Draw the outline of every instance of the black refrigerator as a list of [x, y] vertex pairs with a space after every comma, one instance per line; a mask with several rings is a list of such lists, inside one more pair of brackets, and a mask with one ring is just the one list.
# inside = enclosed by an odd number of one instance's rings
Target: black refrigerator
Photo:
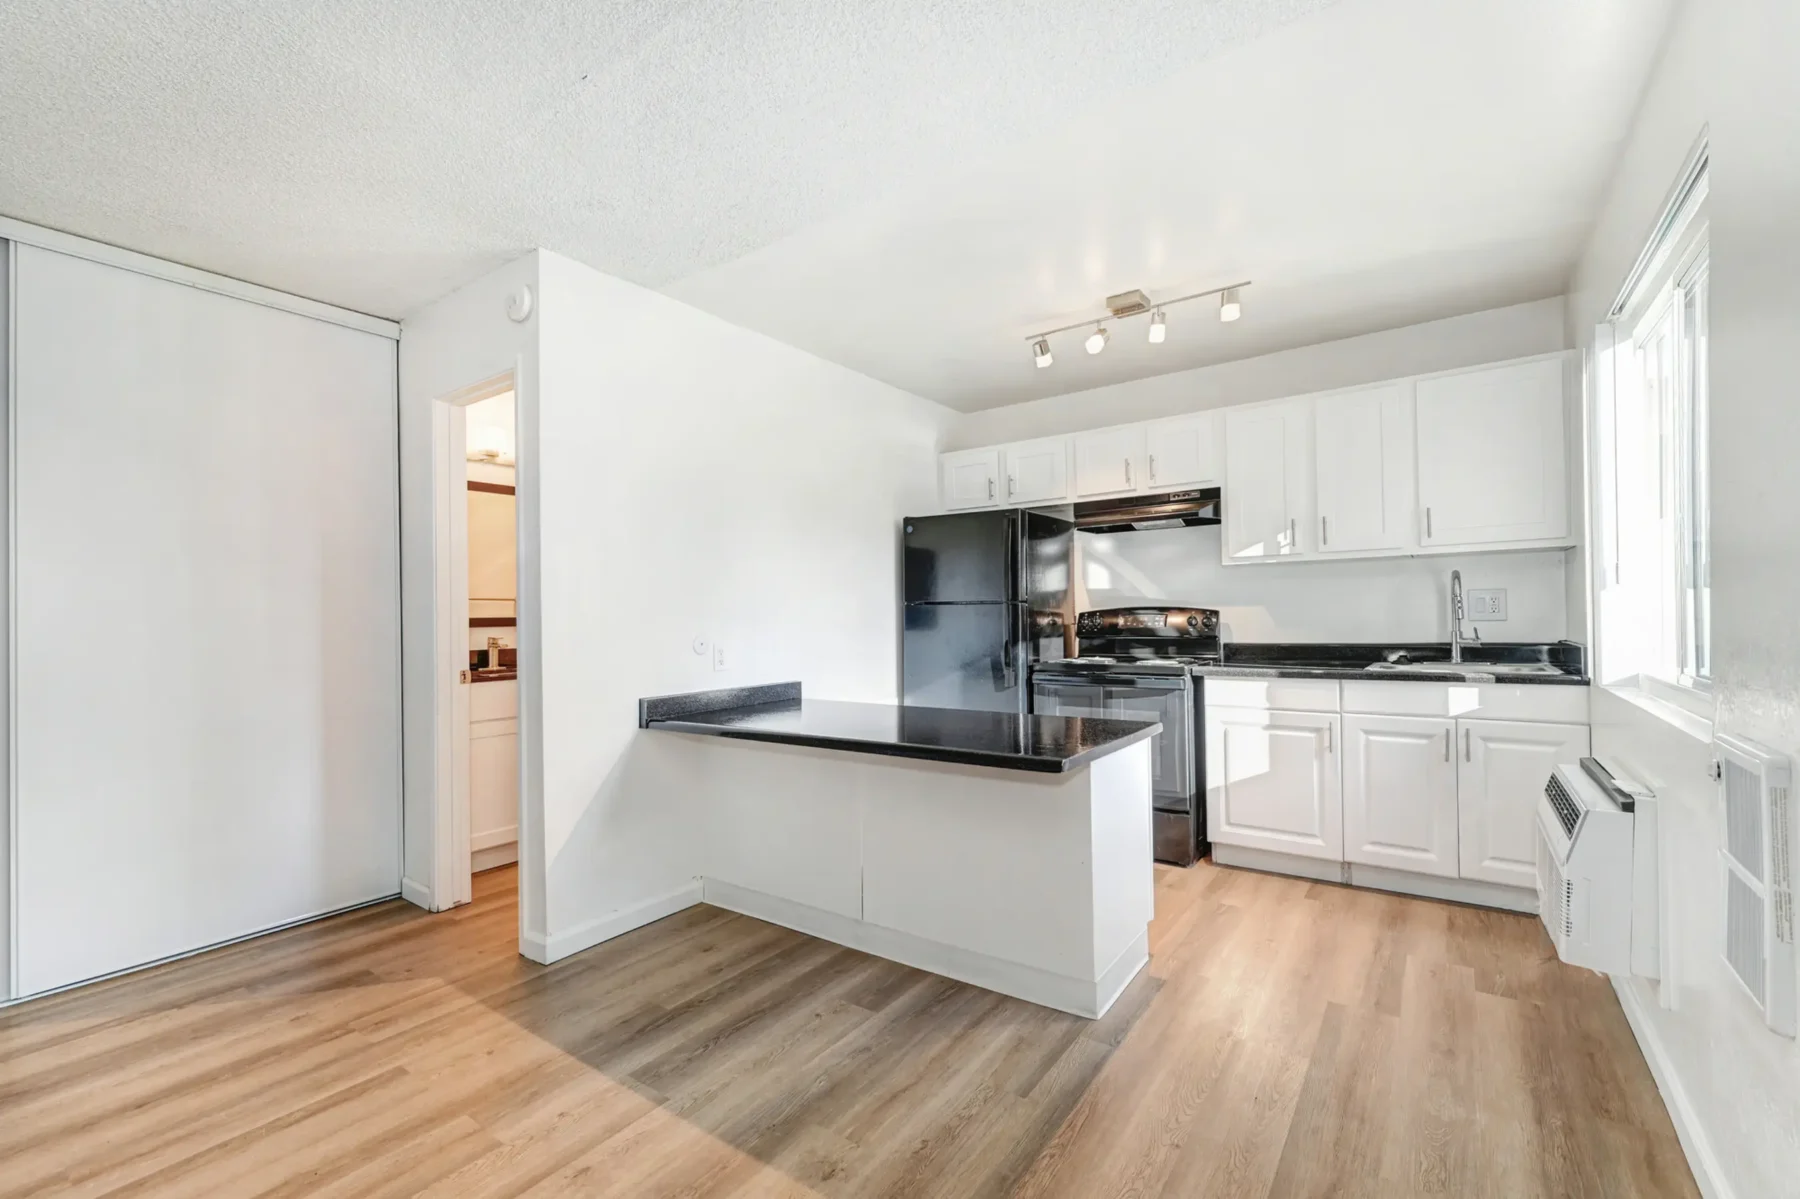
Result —
[[1073, 523], [1064, 513], [1004, 510], [909, 518], [903, 522], [902, 695], [904, 705], [1026, 713], [1030, 705], [1029, 666], [1033, 661], [1063, 657]]

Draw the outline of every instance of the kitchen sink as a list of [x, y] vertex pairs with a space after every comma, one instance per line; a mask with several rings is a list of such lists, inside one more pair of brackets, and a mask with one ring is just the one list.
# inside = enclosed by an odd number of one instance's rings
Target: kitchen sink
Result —
[[1440, 661], [1417, 663], [1403, 663], [1381, 662], [1371, 664], [1364, 668], [1371, 672], [1403, 672], [1460, 676], [1474, 674], [1501, 676], [1529, 676], [1560, 675], [1564, 673], [1559, 667], [1549, 663], [1492, 663], [1467, 660], [1459, 663]]

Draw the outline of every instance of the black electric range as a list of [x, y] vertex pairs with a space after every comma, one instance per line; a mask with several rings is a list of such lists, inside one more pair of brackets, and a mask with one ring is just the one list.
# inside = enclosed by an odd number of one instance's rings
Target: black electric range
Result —
[[1207, 855], [1203, 681], [1189, 667], [1220, 664], [1219, 617], [1217, 610], [1187, 607], [1134, 607], [1080, 612], [1076, 627], [1080, 655], [1075, 658], [1037, 663], [1032, 672], [1032, 711], [1047, 714], [1161, 721], [1163, 729], [1152, 742], [1152, 786], [1154, 857], [1160, 861], [1186, 866]]

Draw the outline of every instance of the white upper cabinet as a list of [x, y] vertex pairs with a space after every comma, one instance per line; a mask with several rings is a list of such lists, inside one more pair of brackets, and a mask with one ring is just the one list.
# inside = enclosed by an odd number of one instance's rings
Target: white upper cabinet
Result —
[[1004, 474], [1003, 498], [1007, 504], [1027, 504], [1069, 500], [1070, 496], [1068, 467], [1069, 439], [1064, 436], [1011, 444], [1003, 447], [1001, 453]]
[[944, 507], [948, 509], [976, 508], [1000, 504], [1000, 453], [997, 447], [948, 453], [940, 456], [941, 488]]
[[1219, 420], [1216, 412], [1151, 422], [1144, 427], [1146, 458], [1146, 477], [1149, 490], [1160, 491], [1220, 485], [1222, 457], [1219, 434]]
[[1215, 842], [1335, 861], [1343, 859], [1342, 805], [1337, 751], [1339, 716], [1333, 713], [1262, 710], [1208, 705], [1206, 712], [1208, 833]]
[[1558, 357], [1421, 380], [1416, 387], [1419, 526], [1420, 545], [1433, 546], [1566, 539], [1569, 533], [1569, 494], [1565, 437], [1564, 360]]
[[1462, 878], [1535, 888], [1536, 816], [1538, 801], [1556, 764], [1573, 764], [1590, 751], [1588, 726], [1467, 719], [1459, 721], [1460, 858]]
[[1131, 425], [1078, 434], [1073, 439], [1075, 497], [1079, 499], [1109, 495], [1127, 495], [1150, 490], [1145, 463], [1145, 425]]
[[1224, 524], [1223, 553], [1226, 561], [1247, 561], [1297, 555], [1311, 542], [1311, 402], [1301, 401], [1230, 410], [1225, 415], [1225, 477], [1222, 500]]
[[1402, 549], [1411, 539], [1414, 507], [1413, 417], [1411, 385], [1398, 384], [1323, 397], [1316, 401], [1314, 418], [1317, 500], [1317, 519], [1313, 530], [1321, 554]]
[[1345, 859], [1350, 862], [1453, 878], [1459, 875], [1457, 766], [1455, 760], [1455, 720], [1435, 717], [1344, 714], [1343, 823]]

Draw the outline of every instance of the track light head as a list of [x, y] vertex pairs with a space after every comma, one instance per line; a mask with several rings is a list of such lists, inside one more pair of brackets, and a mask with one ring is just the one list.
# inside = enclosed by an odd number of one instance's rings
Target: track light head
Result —
[[1091, 355], [1098, 355], [1106, 346], [1110, 337], [1108, 330], [1102, 325], [1097, 325], [1095, 332], [1086, 339], [1085, 346], [1087, 353]]
[[1162, 344], [1166, 338], [1166, 320], [1164, 312], [1159, 308], [1151, 314], [1148, 332], [1148, 341], [1152, 344]]
[[1230, 288], [1221, 293], [1220, 308], [1220, 321], [1225, 322], [1236, 321], [1241, 315], [1241, 303], [1238, 288]]
[[1033, 345], [1033, 353], [1036, 366], [1040, 369], [1050, 367], [1054, 360], [1047, 338], [1038, 338]]

